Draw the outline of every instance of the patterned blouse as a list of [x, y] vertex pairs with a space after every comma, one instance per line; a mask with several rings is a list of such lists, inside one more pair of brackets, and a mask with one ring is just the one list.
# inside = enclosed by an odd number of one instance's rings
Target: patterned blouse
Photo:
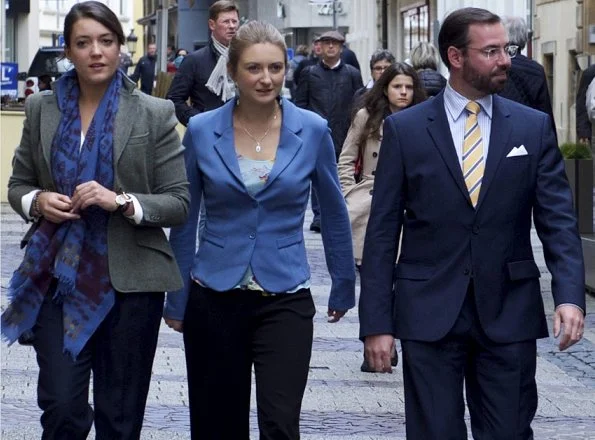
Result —
[[[263, 188], [267, 181], [275, 160], [257, 160], [251, 159], [238, 155], [237, 158], [239, 163], [242, 179], [247, 190], [250, 195], [254, 196], [257, 192]], [[235, 287], [235, 289], [253, 290], [266, 291], [258, 283], [249, 265], [241, 281]], [[293, 293], [299, 290], [310, 287], [310, 280], [308, 280], [286, 293]]]

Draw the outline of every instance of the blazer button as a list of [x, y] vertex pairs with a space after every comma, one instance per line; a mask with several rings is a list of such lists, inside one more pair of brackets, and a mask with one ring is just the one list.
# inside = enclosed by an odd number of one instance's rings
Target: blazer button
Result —
[[464, 268], [464, 275], [468, 275], [470, 274], [470, 270], [466, 268], [465, 270]]
[[378, 154], [377, 152], [373, 152], [372, 156], [374, 157], [372, 158], [377, 158]]
[[473, 225], [472, 230], [473, 234], [477, 235], [479, 232], [479, 226], [477, 225]]
[[251, 233], [249, 236], [250, 239], [255, 239], [256, 235], [255, 233]]

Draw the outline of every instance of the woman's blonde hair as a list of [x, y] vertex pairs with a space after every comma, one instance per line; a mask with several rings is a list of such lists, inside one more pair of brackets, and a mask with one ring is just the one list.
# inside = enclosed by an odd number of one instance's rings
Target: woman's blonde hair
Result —
[[268, 22], [252, 20], [240, 26], [230, 43], [228, 53], [228, 68], [234, 75], [237, 71], [238, 64], [241, 56], [245, 49], [255, 44], [270, 43], [280, 48], [283, 52], [285, 65], [287, 65], [287, 47], [284, 39], [278, 29]]

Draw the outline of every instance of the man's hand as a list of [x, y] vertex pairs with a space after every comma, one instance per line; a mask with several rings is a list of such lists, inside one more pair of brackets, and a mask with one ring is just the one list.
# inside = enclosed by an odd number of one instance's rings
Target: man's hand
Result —
[[366, 336], [364, 343], [364, 355], [371, 369], [377, 372], [386, 373], [392, 373], [391, 361], [391, 357], [394, 352], [394, 347], [395, 341], [393, 335], [387, 334], [381, 335]]
[[183, 331], [183, 321], [166, 318], [164, 318], [165, 323], [171, 328], [176, 331], [182, 333]]
[[[554, 338], [560, 336], [559, 345], [559, 349], [562, 351], [573, 345], [581, 339], [584, 331], [584, 315], [580, 309], [572, 305], [561, 305], [556, 308], [554, 316], [554, 325], [553, 329], [554, 333]], [[563, 326], [563, 332], [561, 331]]]

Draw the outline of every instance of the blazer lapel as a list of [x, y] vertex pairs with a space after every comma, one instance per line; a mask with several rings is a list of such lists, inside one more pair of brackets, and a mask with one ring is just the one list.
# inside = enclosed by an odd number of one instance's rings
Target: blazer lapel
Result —
[[125, 85], [120, 92], [118, 111], [116, 116], [114, 137], [113, 154], [114, 168], [116, 168], [119, 160], [128, 142], [135, 120], [136, 114], [136, 110], [138, 103], [138, 96], [132, 94], [132, 90]]
[[44, 97], [41, 104], [40, 129], [40, 140], [43, 154], [49, 175], [52, 176], [51, 169], [51, 146], [59, 125], [61, 117], [61, 113], [57, 105], [56, 95], [49, 95]]
[[462, 171], [453, 141], [444, 106], [444, 102], [443, 93], [441, 93], [432, 100], [433, 105], [428, 113], [428, 131], [434, 142], [434, 144], [448, 168], [452, 176], [464, 197], [471, 203], [468, 191], [464, 179]]
[[283, 116], [283, 120], [281, 129], [280, 140], [277, 151], [274, 164], [270, 174], [264, 186], [260, 191], [263, 191], [270, 186], [275, 179], [286, 169], [302, 146], [302, 139], [296, 134], [301, 131], [302, 127], [301, 121], [294, 105], [283, 98], [282, 102]]
[[231, 98], [221, 109], [222, 112], [214, 131], [217, 138], [214, 147], [226, 167], [235, 178], [242, 188], [245, 190], [245, 186], [242, 179], [234, 143], [233, 114], [233, 110], [236, 100]]
[[476, 209], [479, 209], [486, 196], [495, 174], [503, 157], [510, 148], [507, 148], [512, 130], [512, 124], [509, 124], [510, 112], [507, 106], [499, 96], [493, 94], [493, 107], [488, 155], [483, 177], [478, 201]]

